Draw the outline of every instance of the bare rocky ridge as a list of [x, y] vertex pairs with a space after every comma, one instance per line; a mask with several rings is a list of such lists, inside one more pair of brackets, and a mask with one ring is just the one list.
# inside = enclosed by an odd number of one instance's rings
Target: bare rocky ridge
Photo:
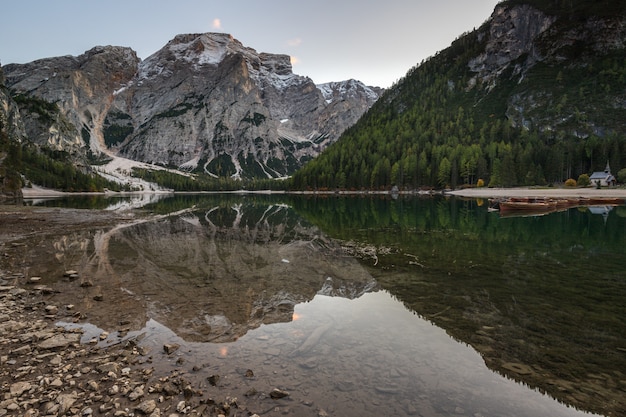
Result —
[[492, 14], [488, 33], [481, 36], [488, 36], [485, 52], [471, 60], [468, 65], [471, 70], [477, 73], [477, 78], [485, 85], [492, 89], [499, 75], [523, 55], [527, 56], [522, 68], [517, 68], [518, 73], [527, 69], [542, 59], [539, 52], [535, 46], [535, 40], [555, 22], [556, 18], [545, 14], [529, 5], [524, 5], [511, 8], [502, 6], [497, 6]]
[[513, 73], [516, 79], [522, 79], [527, 71], [539, 62], [556, 64], [570, 59], [565, 54], [572, 53], [572, 49], [579, 51], [589, 50], [595, 53], [604, 54], [624, 48], [626, 41], [626, 26], [623, 16], [605, 17], [587, 17], [579, 24], [564, 28], [564, 19], [558, 20], [556, 16], [550, 15], [527, 4], [513, 6], [497, 5], [486, 26], [479, 30], [478, 36], [486, 41], [485, 52], [469, 61], [468, 65], [471, 71], [477, 73], [477, 77], [470, 82], [474, 83], [478, 80], [482, 85], [491, 88], [498, 77], [509, 67], [514, 66]]
[[25, 134], [23, 123], [18, 107], [14, 101], [12, 100], [8, 91], [4, 86], [5, 82], [4, 72], [2, 67], [0, 67], [0, 129], [2, 129], [3, 134], [6, 134], [10, 138], [15, 138], [15, 140], [19, 141], [24, 138]]
[[69, 56], [43, 59], [26, 64], [5, 66], [7, 87], [18, 93], [42, 99], [58, 105], [63, 119], [42, 125], [33, 113], [28, 116], [27, 136], [40, 144], [77, 153], [89, 151], [96, 155], [117, 155], [138, 161], [181, 169], [202, 171], [217, 176], [257, 178], [280, 177], [287, 175], [318, 154], [352, 124], [375, 102], [382, 90], [352, 80], [334, 85], [334, 94], [325, 96], [310, 78], [293, 74], [289, 56], [255, 52], [227, 34], [207, 33], [179, 35], [142, 62], [130, 48], [107, 46], [94, 48], [77, 57]]
[[43, 59], [26, 64], [5, 66], [7, 87], [16, 93], [41, 99], [57, 105], [61, 113], [52, 122], [40, 120], [42, 113], [28, 112], [24, 117], [27, 137], [37, 144], [72, 153], [91, 151], [98, 152], [103, 142], [100, 126], [109, 109], [114, 91], [123, 83], [127, 82], [134, 76], [139, 60], [134, 52], [130, 48], [116, 47], [96, 47], [77, 57], [67, 56]]

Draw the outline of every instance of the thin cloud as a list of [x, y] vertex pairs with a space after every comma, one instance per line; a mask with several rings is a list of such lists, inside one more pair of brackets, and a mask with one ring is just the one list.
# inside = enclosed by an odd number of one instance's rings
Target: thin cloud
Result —
[[212, 22], [212, 28], [216, 30], [221, 30], [222, 26], [221, 21], [219, 18], [214, 18]]
[[297, 47], [302, 43], [302, 39], [300, 38], [295, 38], [287, 41], [287, 45], [291, 47]]

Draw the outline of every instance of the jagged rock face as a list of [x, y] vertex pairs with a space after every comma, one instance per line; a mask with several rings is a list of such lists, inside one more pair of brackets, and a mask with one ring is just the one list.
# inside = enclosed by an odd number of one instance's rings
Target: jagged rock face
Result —
[[[626, 20], [624, 16], [615, 16], [611, 18], [589, 17], [578, 25], [565, 29], [557, 25], [551, 25], [538, 40], [537, 44], [543, 55], [549, 60], [559, 62], [571, 58], [572, 52], [581, 51], [589, 51], [595, 54], [603, 55], [613, 50], [623, 49], [626, 45]], [[577, 58], [587, 58], [582, 55]]]
[[17, 105], [10, 95], [5, 85], [5, 79], [3, 69], [4, 68], [0, 67], [0, 129], [7, 139], [20, 141], [25, 135], [25, 133], [22, 119]]
[[[499, 5], [495, 9], [486, 27], [479, 37], [486, 38], [485, 52], [469, 61], [470, 71], [476, 72], [483, 85], [488, 85], [511, 64], [522, 66], [515, 72], [521, 76], [538, 62], [549, 62], [556, 63], [571, 59], [571, 47], [581, 51], [592, 51], [603, 54], [611, 50], [623, 49], [626, 43], [626, 21], [622, 15], [611, 18], [589, 17], [582, 22], [565, 27], [567, 23], [528, 5], [509, 6]], [[521, 57], [523, 62], [518, 62]]]
[[553, 24], [556, 18], [548, 15], [528, 5], [522, 5], [511, 8], [503, 6], [497, 6], [492, 14], [487, 34], [479, 35], [488, 37], [484, 53], [469, 61], [470, 70], [477, 73], [479, 79], [491, 89], [496, 78], [505, 69], [523, 55], [527, 54], [525, 69], [542, 59], [535, 48], [535, 40]]
[[7, 168], [5, 161], [7, 154], [4, 150], [8, 148], [11, 141], [15, 141], [20, 142], [25, 134], [23, 125], [17, 104], [13, 100], [4, 84], [5, 80], [2, 67], [0, 67], [0, 202], [18, 202], [22, 199], [21, 186], [21, 180], [17, 177], [17, 173], [12, 172], [12, 168]]
[[[292, 74], [288, 56], [258, 54], [227, 35], [179, 35], [159, 51], [141, 63], [137, 77], [130, 86], [118, 95], [115, 105], [123, 119], [132, 114], [134, 131], [119, 144], [121, 155], [140, 161], [191, 169], [198, 168], [219, 176], [245, 173], [249, 176], [280, 176], [288, 172], [284, 163], [296, 166], [299, 155], [294, 143], [307, 140], [302, 133], [313, 122], [305, 119], [315, 108], [322, 107], [322, 97], [309, 79]], [[292, 140], [283, 140], [278, 133], [281, 120], [285, 120], [294, 131]], [[107, 120], [112, 126], [119, 123], [117, 117]]]
[[384, 89], [373, 87], [369, 87], [358, 81], [354, 80], [349, 80], [342, 82], [335, 82], [318, 85], [326, 101], [327, 106], [322, 123], [326, 128], [329, 133], [338, 137], [346, 127], [354, 124], [378, 99], [382, 94]]
[[329, 101], [309, 78], [293, 74], [289, 56], [259, 53], [226, 34], [207, 33], [178, 36], [142, 63], [131, 49], [116, 47], [97, 47], [78, 57], [62, 57], [36, 61], [29, 64], [8, 66], [7, 77], [11, 88], [57, 103], [76, 129], [72, 134], [46, 142], [71, 146], [86, 145], [94, 153], [114, 153], [135, 160], [188, 170], [203, 171], [216, 176], [255, 177], [281, 177], [292, 172], [308, 160], [316, 156], [370, 107], [379, 92], [354, 81], [347, 82], [344, 91], [350, 91], [352, 95], [344, 97], [337, 93]]
[[50, 115], [52, 120], [42, 121], [40, 116], [27, 111], [25, 118], [28, 138], [38, 144], [75, 153], [88, 148], [97, 151], [101, 133], [100, 126], [109, 109], [113, 96], [113, 92], [133, 77], [136, 72], [139, 61], [135, 52], [129, 48], [115, 47], [96, 47], [77, 57], [69, 56], [42, 59], [23, 65], [10, 64], [5, 67], [8, 86], [17, 93], [42, 99], [58, 106], [60, 114]]
[[[567, 71], [575, 71], [584, 68], [592, 68], [599, 57], [623, 50], [626, 44], [626, 18], [622, 15], [606, 17], [591, 16], [572, 19], [550, 15], [529, 5], [524, 4], [514, 6], [498, 5], [488, 22], [477, 33], [479, 39], [485, 42], [484, 52], [469, 61], [468, 68], [477, 75], [469, 81], [468, 89], [476, 87], [490, 91], [499, 83], [515, 81], [520, 87], [508, 97], [506, 115], [513, 126], [548, 131], [563, 129], [573, 136], [584, 138], [593, 135], [602, 137], [611, 132], [601, 123], [603, 108], [621, 111], [626, 108], [626, 94], [622, 91], [613, 91], [602, 100], [597, 99], [593, 104], [585, 103], [586, 111], [582, 111], [577, 117], [587, 120], [583, 123], [572, 120], [572, 114], [578, 113], [577, 107], [571, 103], [572, 97], [556, 93], [557, 76], [549, 87], [538, 88], [531, 84], [524, 85], [526, 77], [532, 75], [538, 64]], [[554, 109], [563, 108], [562, 114], [555, 117]], [[580, 87], [580, 99], [585, 100], [584, 88]]]
[[[120, 124], [120, 120], [132, 115], [134, 130], [118, 144], [121, 155], [140, 161], [202, 171], [218, 176], [277, 177], [289, 174], [309, 159], [314, 158], [328, 144], [336, 140], [341, 132], [358, 118], [368, 107], [358, 106], [358, 100], [351, 100], [358, 108], [338, 111], [325, 100], [321, 92], [309, 78], [293, 74], [289, 56], [257, 53], [226, 34], [202, 34], [198, 35], [179, 35], [159, 51], [141, 63], [138, 75], [131, 85], [118, 96], [115, 104], [121, 117], [108, 119], [111, 125]], [[359, 113], [357, 117], [346, 114], [353, 111]]]

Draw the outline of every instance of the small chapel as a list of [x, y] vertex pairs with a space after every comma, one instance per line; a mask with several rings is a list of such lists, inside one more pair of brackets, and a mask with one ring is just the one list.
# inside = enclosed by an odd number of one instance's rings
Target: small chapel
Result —
[[611, 173], [609, 162], [608, 160], [604, 171], [593, 172], [591, 176], [590, 175], [590, 180], [592, 185], [601, 186], [614, 186], [616, 183], [616, 178]]

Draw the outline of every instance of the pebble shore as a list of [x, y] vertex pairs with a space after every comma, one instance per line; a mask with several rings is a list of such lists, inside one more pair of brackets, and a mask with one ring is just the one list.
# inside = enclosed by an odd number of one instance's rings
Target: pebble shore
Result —
[[[112, 346], [99, 347], [97, 338], [81, 344], [82, 330], [57, 326], [60, 320], [66, 321], [75, 315], [71, 306], [47, 305], [45, 296], [51, 289], [33, 282], [21, 286], [14, 284], [25, 278], [17, 274], [0, 274], [0, 416], [89, 416], [93, 415], [122, 417], [127, 416], [175, 417], [180, 416], [257, 416], [239, 404], [236, 398], [227, 397], [220, 399], [210, 398], [199, 387], [195, 387], [180, 374], [156, 375], [151, 365], [152, 355], [132, 340], [126, 340]], [[279, 398], [288, 394], [279, 390], [268, 393], [270, 398]], [[166, 344], [163, 348], [165, 355], [175, 351], [178, 346]]]

